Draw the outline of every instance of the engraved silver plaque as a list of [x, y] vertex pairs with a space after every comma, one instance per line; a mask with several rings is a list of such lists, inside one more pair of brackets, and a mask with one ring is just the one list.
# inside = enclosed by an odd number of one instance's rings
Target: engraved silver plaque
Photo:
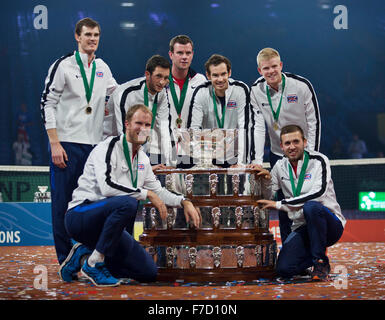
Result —
[[221, 248], [221, 254], [220, 267], [223, 268], [236, 268], [237, 266], [236, 247], [236, 245], [222, 245]]
[[200, 210], [202, 218], [202, 222], [200, 228], [200, 229], [205, 230], [212, 230], [213, 228], [213, 221], [214, 221], [212, 213], [212, 207], [199, 207]]
[[220, 218], [220, 228], [223, 229], [235, 229], [236, 227], [235, 207], [221, 207], [220, 210], [221, 211]]
[[252, 267], [256, 267], [257, 265], [256, 246], [254, 245], [244, 245], [244, 255], [243, 268]]
[[268, 228], [269, 224], [269, 215], [267, 210], [265, 209], [260, 209], [259, 212], [260, 212], [259, 217], [259, 223], [261, 228]]
[[156, 246], [152, 248], [154, 249], [153, 257], [154, 261], [158, 268], [165, 268], [167, 267], [166, 248], [165, 246]]
[[177, 269], [189, 269], [190, 267], [190, 258], [189, 254], [190, 250], [189, 246], [182, 245], [178, 245], [174, 247], [174, 255], [175, 253], [174, 259], [174, 263], [173, 267]]
[[214, 258], [212, 253], [213, 247], [214, 246], [197, 246], [196, 266], [197, 269], [201, 268], [202, 269], [213, 269], [214, 267]]

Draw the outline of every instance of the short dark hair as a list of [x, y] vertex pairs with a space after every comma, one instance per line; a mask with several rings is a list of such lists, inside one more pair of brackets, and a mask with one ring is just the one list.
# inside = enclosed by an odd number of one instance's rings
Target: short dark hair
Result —
[[99, 31], [100, 34], [101, 30], [100, 26], [98, 22], [92, 19], [87, 17], [88, 18], [84, 18], [78, 21], [75, 27], [75, 33], [80, 36], [81, 35], [82, 27], [85, 26], [91, 28], [93, 28], [98, 27]]
[[190, 43], [193, 49], [193, 41], [186, 35], [178, 35], [174, 37], [170, 40], [169, 46], [169, 50], [172, 52], [174, 52], [174, 47], [175, 43], [178, 43], [184, 45]]
[[296, 125], [286, 125], [281, 129], [280, 136], [280, 141], [282, 141], [282, 135], [290, 133], [299, 132], [301, 133], [302, 139], [305, 139], [304, 133], [302, 128], [300, 126]]
[[152, 118], [152, 112], [148, 107], [143, 104], [137, 104], [128, 108], [127, 112], [126, 113], [125, 120], [129, 122], [130, 122], [135, 113], [139, 110], [140, 110], [146, 113], [151, 115]]
[[157, 55], [155, 55], [150, 58], [147, 61], [145, 70], [152, 74], [153, 72], [158, 66], [165, 69], [170, 69], [171, 66], [169, 61], [165, 58], [163, 56]]
[[227, 67], [227, 71], [230, 72], [231, 68], [231, 64], [230, 60], [226, 57], [218, 54], [214, 54], [206, 61], [205, 66], [205, 68], [207, 73], [210, 74], [210, 66], [212, 65], [216, 66], [222, 63], [225, 63]]

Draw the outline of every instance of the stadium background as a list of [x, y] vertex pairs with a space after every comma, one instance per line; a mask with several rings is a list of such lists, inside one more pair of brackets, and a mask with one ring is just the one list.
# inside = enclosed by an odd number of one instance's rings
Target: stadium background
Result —
[[[357, 133], [366, 143], [369, 151], [368, 158], [375, 158], [379, 152], [385, 153], [385, 82], [382, 74], [385, 69], [385, 4], [379, 0], [353, 0], [349, 1], [321, 0], [308, 1], [302, 0], [243, 0], [236, 2], [228, 0], [217, 0], [188, 2], [145, 0], [126, 2], [113, 0], [53, 1], [17, 0], [6, 4], [1, 10], [0, 61], [2, 79], [0, 92], [2, 99], [0, 123], [0, 190], [4, 202], [15, 202], [15, 211], [5, 203], [0, 213], [0, 230], [20, 230], [39, 223], [50, 224], [49, 211], [44, 203], [39, 205], [48, 213], [46, 218], [39, 219], [39, 207], [20, 203], [32, 201], [38, 185], [48, 185], [48, 141], [40, 116], [40, 98], [49, 66], [59, 57], [76, 49], [73, 31], [77, 20], [89, 16], [100, 22], [102, 30], [100, 43], [97, 55], [108, 63], [118, 84], [143, 75], [145, 63], [152, 54], [160, 54], [167, 57], [169, 39], [178, 34], [187, 34], [194, 40], [195, 52], [192, 68], [204, 74], [204, 63], [212, 53], [225, 54], [232, 62], [232, 76], [250, 85], [259, 77], [255, 59], [258, 52], [262, 47], [270, 46], [279, 50], [284, 64], [284, 71], [292, 72], [308, 78], [313, 84], [319, 101], [322, 126], [321, 151], [334, 160], [333, 145], [339, 138], [346, 149], [353, 133]], [[334, 162], [332, 168], [337, 198], [348, 220], [360, 220], [350, 240], [385, 241], [385, 210], [374, 212], [359, 211], [358, 192], [363, 191], [385, 191], [385, 160], [374, 163], [372, 159], [368, 162], [353, 161], [346, 163]], [[11, 166], [15, 164], [13, 145], [23, 124], [29, 138], [33, 166], [16, 172]], [[347, 29], [335, 28], [341, 21], [340, 11], [333, 12], [339, 4], [347, 8]], [[41, 11], [33, 11], [43, 5], [47, 10], [47, 28], [36, 28], [36, 22], [42, 24]], [[43, 236], [51, 242], [49, 224]], [[10, 245], [9, 241], [0, 241], [2, 245]], [[365, 235], [359, 234], [360, 230], [366, 230]], [[23, 233], [20, 239], [26, 239]]]
[[[40, 117], [40, 98], [48, 68], [58, 57], [77, 49], [73, 34], [74, 26], [79, 19], [89, 16], [100, 22], [102, 31], [98, 53], [109, 65], [118, 84], [143, 75], [145, 62], [152, 55], [157, 53], [168, 57], [168, 41], [177, 34], [188, 34], [195, 42], [195, 54], [192, 66], [197, 71], [204, 72], [204, 63], [212, 53], [219, 53], [229, 57], [233, 65], [233, 78], [241, 80], [250, 85], [259, 77], [255, 60], [257, 52], [263, 47], [270, 46], [279, 50], [284, 64], [284, 70], [304, 76], [312, 82], [318, 97], [321, 113], [322, 128], [321, 151], [333, 159], [332, 147], [338, 137], [346, 147], [353, 133], [357, 133], [367, 144], [369, 150], [368, 157], [375, 157], [379, 151], [385, 152], [385, 82], [383, 78], [385, 67], [385, 6], [382, 0], [342, 0], [289, 0], [238, 1], [218, 0], [185, 2], [166, 0], [145, 0], [125, 2], [121, 0], [45, 1], [16, 0], [3, 5], [1, 12], [0, 52], [2, 113], [0, 120], [0, 165], [11, 165], [15, 163], [12, 145], [17, 138], [19, 115], [26, 114], [27, 130], [31, 145], [32, 165], [48, 165], [47, 139]], [[41, 17], [33, 10], [41, 4], [47, 8], [47, 29], [36, 29], [33, 23]], [[333, 13], [337, 5], [344, 5], [347, 10], [347, 29], [336, 29], [333, 22], [341, 23], [339, 12]]]

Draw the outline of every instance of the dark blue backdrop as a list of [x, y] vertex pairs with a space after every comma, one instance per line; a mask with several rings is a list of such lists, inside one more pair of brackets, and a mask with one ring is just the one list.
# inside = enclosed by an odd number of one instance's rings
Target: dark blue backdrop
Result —
[[[34, 165], [44, 165], [48, 164], [47, 139], [40, 119], [39, 100], [49, 65], [62, 55], [72, 51], [76, 48], [73, 34], [75, 23], [81, 18], [88, 16], [100, 22], [102, 29], [101, 42], [97, 53], [108, 63], [118, 83], [143, 75], [145, 61], [155, 53], [167, 56], [169, 39], [178, 34], [188, 34], [195, 43], [194, 69], [203, 73], [205, 60], [213, 53], [223, 54], [231, 59], [233, 66], [233, 78], [242, 80], [251, 85], [258, 76], [255, 56], [261, 48], [268, 46], [278, 49], [284, 64], [284, 70], [302, 75], [311, 81], [317, 93], [321, 111], [322, 128], [321, 151], [333, 158], [332, 147], [338, 137], [347, 145], [353, 133], [357, 133], [366, 141], [370, 152], [367, 156], [374, 156], [385, 149], [384, 117], [385, 109], [385, 83], [383, 74], [385, 69], [385, 5], [383, 0], [315, 0], [239, 0], [183, 1], [161, 0], [135, 0], [122, 7], [122, 1], [111, 0], [53, 1], [15, 0], [3, 5], [1, 12], [0, 52], [2, 113], [0, 120], [0, 164], [14, 164], [12, 145], [17, 136], [19, 114], [26, 114], [27, 131], [30, 139]], [[48, 11], [48, 29], [38, 29], [34, 28], [34, 8], [38, 5], [44, 5]], [[341, 4], [347, 7], [348, 29], [335, 29], [333, 21], [339, 15], [332, 10]]]

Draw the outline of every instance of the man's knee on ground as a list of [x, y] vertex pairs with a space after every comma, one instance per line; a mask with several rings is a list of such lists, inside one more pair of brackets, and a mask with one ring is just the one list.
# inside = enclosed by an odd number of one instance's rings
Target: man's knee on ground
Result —
[[299, 272], [295, 266], [286, 264], [287, 263], [283, 263], [278, 260], [277, 262], [276, 269], [277, 274], [281, 277], [288, 278], [293, 276], [300, 273]]
[[155, 264], [147, 266], [141, 273], [139, 277], [138, 275], [135, 280], [139, 281], [140, 282], [155, 282], [157, 277], [157, 268]]

